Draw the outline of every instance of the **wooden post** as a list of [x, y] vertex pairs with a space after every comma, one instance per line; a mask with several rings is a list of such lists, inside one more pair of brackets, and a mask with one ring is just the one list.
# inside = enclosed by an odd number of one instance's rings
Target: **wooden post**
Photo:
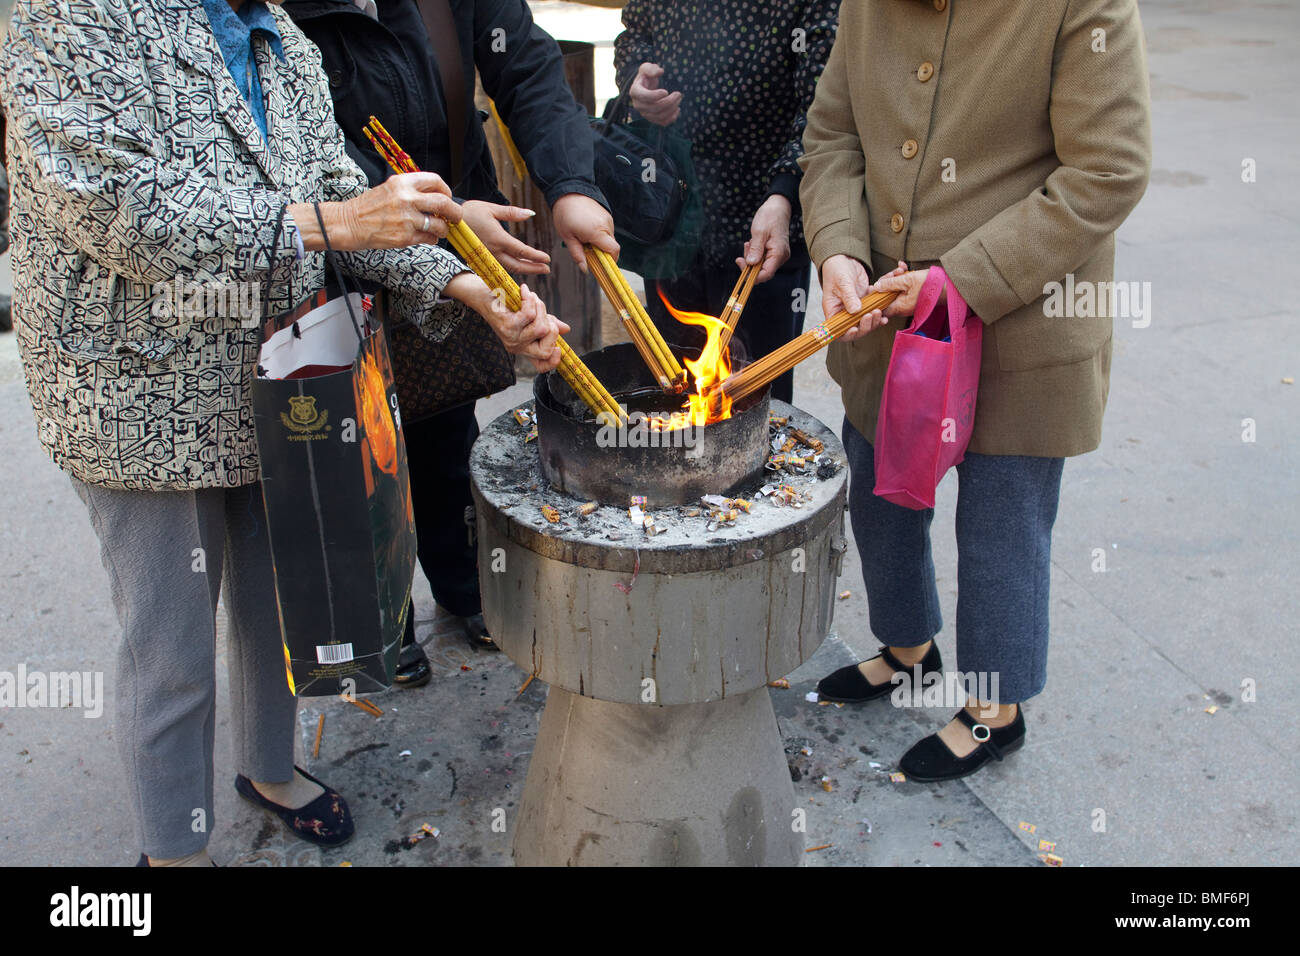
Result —
[[[551, 258], [550, 275], [526, 277], [527, 284], [538, 293], [550, 311], [572, 327], [572, 332], [565, 337], [579, 354], [601, 347], [601, 317], [603, 300], [596, 282], [577, 268], [555, 232], [549, 208], [540, 192], [530, 179], [520, 182], [503, 139], [494, 120], [483, 123], [500, 188], [512, 204], [537, 211], [534, 219], [512, 226], [515, 234], [529, 245], [547, 252]], [[590, 116], [595, 111], [594, 46], [590, 43], [558, 40], [563, 55], [566, 79], [578, 102]], [[480, 108], [488, 110], [488, 99], [480, 83], [475, 97]], [[533, 375], [532, 364], [522, 359], [518, 366], [521, 374]]]

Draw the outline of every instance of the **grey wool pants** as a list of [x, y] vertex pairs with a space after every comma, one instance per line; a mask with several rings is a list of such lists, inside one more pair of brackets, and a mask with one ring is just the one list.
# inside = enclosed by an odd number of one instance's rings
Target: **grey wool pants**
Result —
[[156, 858], [175, 858], [196, 852], [207, 845], [213, 821], [216, 691], [215, 656], [217, 603], [224, 577], [232, 725], [237, 771], [257, 781], [286, 782], [293, 776], [296, 700], [288, 688], [278, 619], [271, 558], [260, 484], [235, 488], [180, 491], [120, 491], [74, 480], [73, 485], [86, 505], [99, 542], [123, 636], [118, 661], [115, 733], [124, 763], [128, 798], [142, 852]]

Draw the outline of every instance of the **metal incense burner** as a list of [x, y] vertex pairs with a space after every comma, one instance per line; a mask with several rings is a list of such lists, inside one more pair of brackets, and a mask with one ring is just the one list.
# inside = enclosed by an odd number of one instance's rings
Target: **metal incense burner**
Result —
[[[487, 427], [471, 453], [484, 614], [494, 639], [514, 663], [551, 686], [514, 825], [514, 856], [520, 865], [797, 865], [804, 839], [793, 827], [794, 792], [766, 684], [791, 672], [820, 646], [830, 628], [836, 579], [842, 564], [847, 471], [841, 443], [820, 421], [766, 396], [735, 410], [731, 420], [703, 428], [695, 446], [620, 447], [596, 441], [600, 425], [584, 417], [564, 383], [552, 372], [534, 384], [538, 442], [526, 442], [527, 429], [508, 412]], [[825, 445], [817, 467], [797, 477], [764, 470], [770, 454], [768, 408]], [[653, 385], [637, 353], [627, 344], [583, 357], [616, 397]], [[748, 498], [750, 510], [725, 523], [710, 522], [703, 493]], [[643, 496], [658, 533], [649, 533], [628, 517], [631, 496]], [[763, 485], [789, 485], [799, 499], [782, 507], [759, 493]]]

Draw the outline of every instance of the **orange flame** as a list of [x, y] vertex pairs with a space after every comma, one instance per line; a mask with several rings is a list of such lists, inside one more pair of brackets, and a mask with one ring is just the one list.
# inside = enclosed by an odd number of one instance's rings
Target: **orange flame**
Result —
[[669, 427], [702, 426], [731, 418], [731, 399], [719, 391], [722, 403], [705, 397], [706, 390], [727, 378], [731, 373], [730, 351], [720, 349], [720, 336], [726, 325], [716, 317], [700, 313], [679, 310], [671, 304], [660, 289], [659, 295], [665, 306], [676, 320], [684, 324], [703, 327], [707, 334], [707, 340], [698, 360], [682, 359], [693, 380], [695, 393], [688, 395], [689, 409], [683, 412], [680, 424], [677, 415], [672, 416], [674, 421]]

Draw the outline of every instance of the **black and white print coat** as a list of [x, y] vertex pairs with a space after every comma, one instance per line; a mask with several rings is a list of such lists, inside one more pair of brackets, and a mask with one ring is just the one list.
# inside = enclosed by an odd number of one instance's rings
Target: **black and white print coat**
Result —
[[[289, 229], [276, 233], [283, 207], [289, 203], [347, 200], [365, 191], [366, 178], [346, 155], [317, 51], [278, 7], [272, 7], [283, 41], [283, 61], [256, 35], [254, 53], [266, 101], [269, 136], [264, 139], [227, 69], [205, 13], [195, 0], [19, 0], [0, 60], [0, 101], [8, 117], [8, 161], [11, 184], [15, 328], [41, 444], [63, 470], [84, 481], [121, 489], [153, 490], [240, 486], [260, 480], [250, 393], [260, 341], [255, 319], [166, 307], [174, 283], [259, 284], [263, 317], [288, 309], [324, 284], [324, 256], [315, 252], [298, 259]], [[389, 306], [439, 340], [466, 314], [462, 306], [435, 305], [442, 288], [465, 267], [448, 251], [428, 245], [406, 250], [341, 254], [343, 270], [397, 291]]]

